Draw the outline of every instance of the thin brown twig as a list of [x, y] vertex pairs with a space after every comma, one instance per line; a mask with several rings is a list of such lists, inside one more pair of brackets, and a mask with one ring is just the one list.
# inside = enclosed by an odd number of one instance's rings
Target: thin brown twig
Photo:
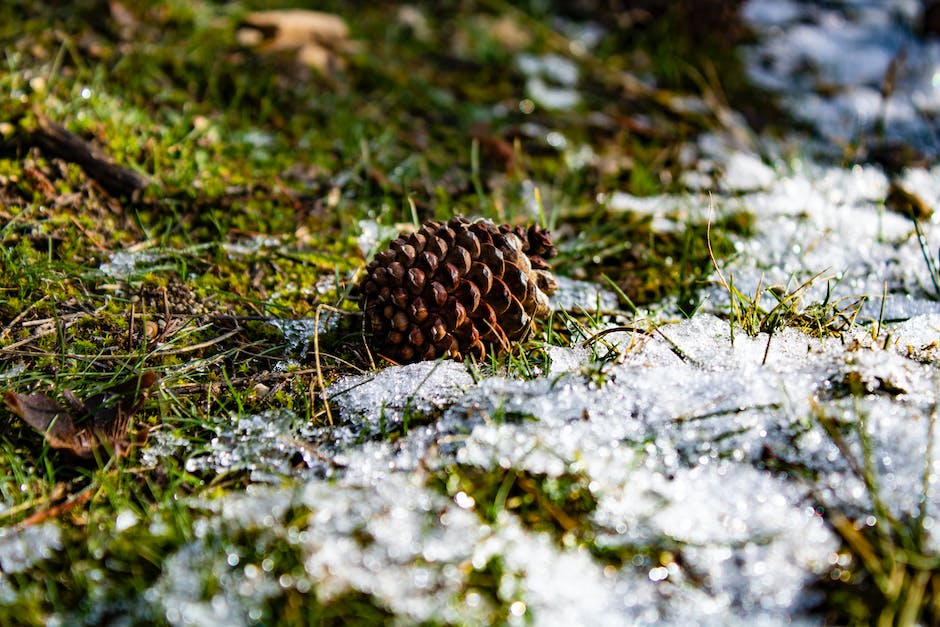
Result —
[[[0, 349], [0, 352], [9, 353], [21, 346], [28, 344], [33, 341], [55, 333], [59, 332], [60, 328], [56, 325], [44, 330], [42, 328], [29, 337], [11, 344]], [[71, 326], [79, 320], [75, 320], [73, 321], [67, 321], [63, 329]], [[86, 316], [90, 316], [92, 314], [82, 313]]]
[[[0, 520], [17, 516], [22, 512], [31, 508], [37, 505], [37, 500], [33, 500], [8, 508], [0, 513]], [[59, 482], [53, 488], [49, 496], [38, 500], [41, 503], [49, 503], [60, 500], [64, 496], [66, 488], [66, 483]]]
[[148, 177], [134, 170], [116, 163], [103, 150], [37, 112], [36, 118], [37, 126], [32, 135], [33, 140], [47, 155], [57, 157], [79, 165], [91, 179], [100, 185], [108, 194], [122, 196], [134, 196], [150, 184]]
[[4, 340], [15, 325], [19, 322], [31, 311], [37, 306], [48, 298], [48, 293], [32, 303], [22, 311], [7, 325], [0, 332], [0, 341]]
[[100, 243], [85, 227], [80, 224], [75, 216], [69, 216], [70, 221], [78, 228], [85, 237], [89, 239], [94, 246], [100, 251], [108, 253], [109, 249]]
[[76, 494], [69, 497], [65, 502], [34, 513], [14, 526], [15, 531], [20, 531], [26, 528], [45, 521], [49, 519], [58, 517], [87, 502], [92, 496], [94, 492], [95, 484], [91, 484]]

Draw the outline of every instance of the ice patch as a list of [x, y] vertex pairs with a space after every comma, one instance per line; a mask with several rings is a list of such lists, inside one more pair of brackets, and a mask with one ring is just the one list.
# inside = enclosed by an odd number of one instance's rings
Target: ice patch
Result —
[[138, 266], [145, 266], [154, 262], [160, 259], [159, 255], [153, 253], [143, 252], [137, 252], [115, 251], [111, 256], [108, 262], [104, 263], [99, 266], [99, 271], [106, 276], [117, 279], [126, 279], [134, 274], [137, 270]]
[[229, 257], [246, 256], [257, 253], [264, 248], [275, 248], [281, 245], [280, 240], [270, 237], [259, 236], [236, 242], [229, 243], [227, 242], [222, 244], [222, 248], [228, 253]]
[[253, 481], [278, 483], [291, 475], [296, 465], [295, 455], [300, 457], [305, 447], [305, 436], [302, 432], [305, 422], [290, 411], [280, 410], [253, 415], [233, 416], [227, 421], [221, 421], [214, 426], [217, 435], [208, 442], [208, 450], [203, 454], [194, 454], [187, 459], [185, 465], [187, 472], [204, 472], [219, 473], [239, 471], [248, 471]]
[[601, 311], [612, 311], [618, 309], [618, 299], [614, 293], [594, 283], [572, 279], [562, 276], [556, 276], [559, 287], [558, 291], [549, 298], [551, 308], [557, 310], [592, 312]]
[[379, 250], [380, 246], [393, 239], [398, 235], [398, 230], [394, 227], [382, 225], [373, 220], [359, 220], [360, 235], [357, 238], [357, 243], [365, 259], [370, 260]]
[[328, 398], [338, 406], [342, 418], [345, 422], [366, 423], [372, 429], [393, 429], [402, 425], [409, 417], [416, 418], [439, 412], [451, 404], [475, 383], [466, 366], [454, 361], [447, 360], [432, 362], [428, 361], [402, 366], [390, 367], [376, 373], [342, 378], [327, 389]]
[[271, 318], [265, 322], [277, 328], [283, 335], [289, 351], [298, 354], [301, 358], [305, 357], [315, 334], [322, 334], [336, 327], [340, 317], [333, 312], [325, 312], [320, 317], [318, 327], [316, 318], [286, 319]]
[[725, 165], [723, 176], [721, 181], [724, 188], [730, 191], [749, 191], [765, 189], [773, 183], [776, 177], [772, 169], [763, 163], [756, 155], [740, 152], [733, 152]]

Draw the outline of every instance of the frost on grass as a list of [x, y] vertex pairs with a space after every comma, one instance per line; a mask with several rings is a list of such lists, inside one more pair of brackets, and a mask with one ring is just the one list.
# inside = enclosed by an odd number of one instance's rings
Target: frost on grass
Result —
[[193, 455], [186, 460], [185, 468], [189, 472], [205, 472], [218, 473], [247, 471], [253, 481], [276, 482], [291, 474], [296, 466], [309, 467], [312, 463], [299, 463], [298, 457], [307, 462], [307, 458], [301, 454], [306, 450], [304, 444], [307, 433], [303, 431], [305, 421], [292, 412], [281, 410], [252, 415], [234, 415], [217, 423], [214, 427], [216, 435], [209, 440], [205, 452]]
[[[925, 502], [920, 489], [937, 382], [928, 353], [911, 354], [908, 345], [924, 351], [937, 316], [923, 316], [895, 326], [898, 340], [886, 347], [863, 329], [842, 338], [818, 339], [792, 329], [732, 339], [727, 320], [703, 314], [645, 335], [617, 331], [605, 336], [610, 348], [550, 350], [557, 368], [548, 376], [526, 381], [491, 375], [476, 382], [464, 365], [448, 361], [397, 366], [336, 382], [328, 391], [336, 407], [336, 428], [312, 433], [288, 412], [241, 418], [211, 441], [207, 453], [191, 462], [206, 471], [242, 467], [268, 483], [192, 504], [201, 514], [195, 539], [171, 555], [160, 578], [143, 598], [172, 624], [252, 623], [264, 619], [286, 594], [315, 595], [319, 604], [340, 603], [351, 594], [407, 623], [479, 624], [497, 620], [522, 624], [776, 624], [814, 620], [815, 580], [826, 575], [840, 544], [819, 515], [823, 506], [863, 519], [872, 511], [871, 496], [845, 456], [864, 459], [867, 445], [886, 506], [903, 519], [926, 507], [930, 517], [940, 514], [940, 502], [931, 489]], [[514, 488], [520, 476], [538, 488], [581, 476], [592, 497], [584, 510], [567, 512], [569, 531], [534, 530]], [[441, 488], [462, 474], [491, 480], [501, 490], [451, 493]], [[329, 441], [307, 465], [298, 463], [299, 442]], [[834, 442], [819, 416], [837, 421], [844, 441]], [[552, 519], [545, 493], [529, 505]], [[323, 473], [310, 470], [325, 458], [331, 462]], [[253, 537], [252, 542], [234, 544], [228, 537]]]
[[0, 529], [0, 573], [10, 574], [24, 572], [40, 561], [50, 557], [62, 548], [61, 533], [58, 527], [52, 522], [31, 526], [21, 530], [6, 528]]

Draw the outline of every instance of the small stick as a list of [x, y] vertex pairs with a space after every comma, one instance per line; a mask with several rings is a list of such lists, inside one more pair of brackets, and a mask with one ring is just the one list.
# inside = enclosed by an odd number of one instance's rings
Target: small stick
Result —
[[33, 138], [38, 145], [51, 156], [75, 163], [82, 167], [88, 176], [99, 184], [110, 194], [120, 196], [131, 196], [148, 186], [150, 182], [147, 177], [129, 168], [115, 163], [104, 151], [41, 114], [37, 114], [37, 128], [33, 133]]
[[74, 216], [70, 216], [70, 220], [91, 242], [99, 251], [107, 252], [109, 249], [100, 243], [91, 233], [87, 231]]
[[7, 325], [4, 328], [0, 334], [0, 341], [6, 338], [14, 326], [26, 316], [31, 311], [42, 302], [48, 298], [48, 293], [32, 303], [22, 311]]
[[87, 502], [92, 496], [96, 486], [93, 484], [88, 486], [76, 494], [71, 496], [64, 502], [58, 505], [36, 512], [19, 523], [13, 529], [20, 531], [26, 528], [45, 521], [51, 518], [55, 518]]

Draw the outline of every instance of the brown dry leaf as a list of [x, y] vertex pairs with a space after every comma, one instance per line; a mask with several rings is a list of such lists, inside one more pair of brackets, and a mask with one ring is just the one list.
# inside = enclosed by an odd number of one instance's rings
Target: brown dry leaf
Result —
[[122, 39], [126, 40], [133, 36], [140, 28], [140, 22], [119, 0], [109, 0], [108, 4], [111, 16], [118, 28]]
[[340, 17], [328, 13], [299, 9], [288, 9], [253, 12], [248, 14], [237, 34], [239, 42], [244, 45], [254, 47], [261, 52], [297, 50], [297, 61], [307, 66], [328, 73], [342, 68], [344, 63], [340, 55], [350, 49], [348, 26]]
[[[68, 391], [62, 393], [70, 407], [65, 407], [49, 396], [40, 393], [22, 394], [6, 392], [5, 401], [8, 408], [30, 426], [44, 435], [52, 448], [64, 449], [81, 458], [91, 458], [95, 449], [102, 445], [117, 457], [125, 456], [129, 451], [132, 443], [128, 438], [130, 420], [146, 399], [150, 389], [159, 378], [154, 372], [146, 372], [83, 402]], [[84, 422], [80, 429], [76, 424]], [[137, 443], [144, 441], [139, 437]]]
[[902, 184], [895, 180], [890, 183], [888, 194], [885, 201], [885, 205], [888, 209], [909, 217], [915, 220], [930, 220], [933, 214], [933, 210], [921, 197], [905, 188]]

